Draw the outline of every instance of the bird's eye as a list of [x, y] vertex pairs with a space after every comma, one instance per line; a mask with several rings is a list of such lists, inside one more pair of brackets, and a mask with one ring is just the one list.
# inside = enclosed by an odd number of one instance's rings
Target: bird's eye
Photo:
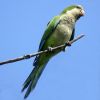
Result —
[[81, 9], [78, 5], [76, 8]]

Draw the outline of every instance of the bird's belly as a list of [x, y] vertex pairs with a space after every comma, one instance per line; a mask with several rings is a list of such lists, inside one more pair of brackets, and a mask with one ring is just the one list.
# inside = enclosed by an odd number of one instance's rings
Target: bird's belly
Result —
[[57, 27], [53, 34], [52, 35], [50, 39], [50, 43], [53, 47], [56, 46], [63, 44], [68, 41], [70, 40], [72, 32], [68, 27], [63, 26], [61, 27]]
[[[49, 38], [46, 42], [45, 47], [44, 45], [44, 49], [47, 49], [49, 47], [55, 47], [63, 44], [70, 40], [72, 32], [68, 27], [64, 28], [66, 27], [57, 27], [56, 29]], [[63, 49], [59, 49], [55, 51], [47, 53], [46, 56], [48, 56], [50, 58], [57, 54], [65, 48], [61, 48]]]

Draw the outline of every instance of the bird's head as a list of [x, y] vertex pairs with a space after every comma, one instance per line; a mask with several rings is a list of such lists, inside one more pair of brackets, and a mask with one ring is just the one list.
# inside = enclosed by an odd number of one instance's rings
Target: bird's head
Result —
[[82, 16], [84, 16], [85, 12], [83, 7], [80, 5], [72, 5], [64, 9], [61, 13], [62, 14], [71, 14], [77, 19], [78, 19]]

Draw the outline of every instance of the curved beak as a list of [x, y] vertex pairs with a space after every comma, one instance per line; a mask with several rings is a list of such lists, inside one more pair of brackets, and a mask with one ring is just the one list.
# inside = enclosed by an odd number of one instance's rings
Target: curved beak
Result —
[[83, 16], [85, 15], [85, 11], [83, 9], [80, 11], [80, 15]]

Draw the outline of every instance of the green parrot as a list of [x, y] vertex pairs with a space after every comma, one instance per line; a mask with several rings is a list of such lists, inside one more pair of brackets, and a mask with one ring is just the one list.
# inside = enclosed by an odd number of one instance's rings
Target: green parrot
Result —
[[[74, 36], [75, 28], [75, 24], [78, 19], [82, 16], [83, 16], [85, 12], [84, 11], [83, 7], [80, 5], [72, 5], [66, 8], [57, 16], [53, 17], [51, 21], [49, 22], [42, 38], [39, 46], [39, 50], [37, 51], [42, 51], [46, 49], [52, 50], [52, 47], [58, 46], [63, 44], [67, 41], [73, 40]], [[55, 55], [64, 50], [64, 48], [60, 49], [59, 49], [55, 51], [50, 52], [36, 56], [35, 60], [34, 61], [33, 66], [35, 66], [29, 76], [24, 83], [23, 86], [22, 92], [27, 88], [26, 94], [25, 94], [24, 98], [27, 98], [30, 93], [35, 87], [46, 65], [51, 58]]]

